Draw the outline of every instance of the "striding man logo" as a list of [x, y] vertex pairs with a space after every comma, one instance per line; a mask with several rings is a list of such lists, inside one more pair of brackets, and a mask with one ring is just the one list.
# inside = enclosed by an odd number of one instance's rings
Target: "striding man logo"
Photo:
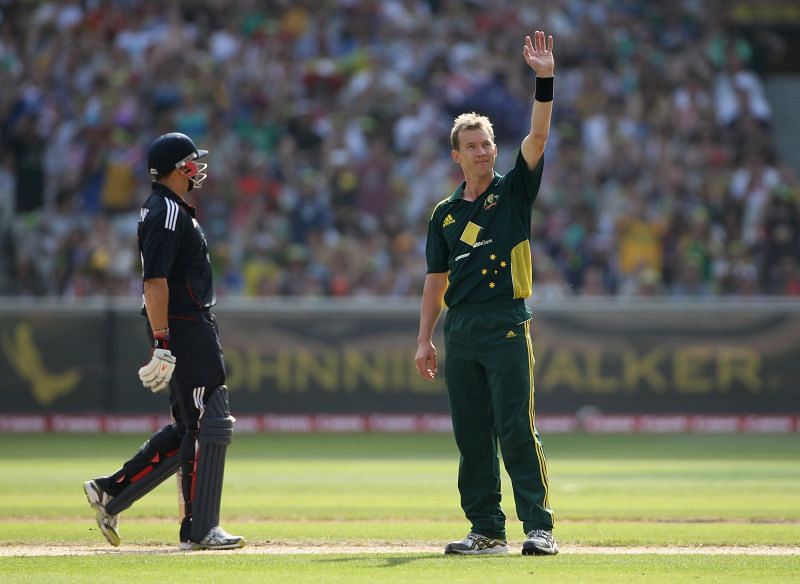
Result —
[[43, 406], [48, 406], [59, 397], [73, 391], [79, 382], [81, 377], [78, 369], [73, 368], [59, 373], [50, 372], [46, 365], [42, 354], [36, 345], [31, 324], [23, 323], [18, 324], [13, 334], [2, 337], [2, 349], [8, 362], [20, 377], [30, 385], [31, 392], [38, 403]]
[[487, 210], [493, 207], [498, 203], [500, 196], [495, 194], [491, 193], [486, 198], [484, 202], [483, 210]]

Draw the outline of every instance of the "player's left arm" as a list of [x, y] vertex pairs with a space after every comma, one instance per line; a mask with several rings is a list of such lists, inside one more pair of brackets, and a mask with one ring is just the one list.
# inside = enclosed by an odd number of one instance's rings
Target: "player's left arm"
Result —
[[528, 134], [523, 140], [521, 146], [521, 153], [530, 169], [535, 168], [543, 155], [549, 134], [553, 101], [554, 60], [553, 53], [553, 35], [546, 37], [544, 31], [535, 31], [533, 39], [529, 36], [525, 36], [525, 43], [522, 53], [527, 64], [536, 73], [537, 81], [535, 96], [531, 114], [531, 126]]

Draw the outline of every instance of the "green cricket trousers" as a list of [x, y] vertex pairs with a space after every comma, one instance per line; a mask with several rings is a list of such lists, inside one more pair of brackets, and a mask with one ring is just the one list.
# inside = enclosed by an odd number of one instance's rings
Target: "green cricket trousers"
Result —
[[553, 529], [553, 514], [549, 501], [545, 456], [535, 423], [533, 369], [534, 358], [530, 332], [531, 312], [522, 299], [481, 304], [458, 305], [448, 310], [445, 322], [445, 376], [456, 443], [460, 452], [458, 483], [462, 507], [473, 531], [488, 537], [505, 539], [505, 516], [501, 508], [501, 485], [497, 446], [499, 442], [504, 464], [512, 482], [517, 514], [526, 533], [534, 529]]

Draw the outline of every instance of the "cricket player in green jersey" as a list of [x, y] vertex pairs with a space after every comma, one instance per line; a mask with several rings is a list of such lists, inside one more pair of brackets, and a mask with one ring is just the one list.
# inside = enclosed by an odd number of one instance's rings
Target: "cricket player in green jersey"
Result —
[[530, 245], [531, 211], [541, 183], [544, 150], [548, 137], [552, 110], [554, 70], [553, 38], [537, 30], [532, 37], [526, 36], [522, 55], [537, 77], [529, 132], [522, 142], [514, 167], [503, 176], [494, 171], [497, 149], [490, 119], [472, 112], [458, 116], [451, 131], [452, 159], [461, 166], [465, 179], [455, 192], [436, 206], [430, 219], [426, 246], [427, 272], [422, 296], [416, 365], [420, 375], [433, 381], [437, 372], [437, 354], [431, 337], [444, 305], [448, 307], [444, 327], [445, 349], [445, 376], [455, 437], [460, 453], [458, 484], [462, 507], [472, 527], [465, 539], [447, 544], [445, 554], [492, 554], [508, 552], [504, 514], [502, 510], [498, 442], [513, 488], [517, 513], [526, 535], [522, 550], [523, 555], [551, 555], [559, 552], [552, 535], [553, 512], [550, 506], [545, 456], [535, 425], [534, 390], [534, 356], [530, 333], [531, 311], [524, 301], [532, 292], [532, 266]]

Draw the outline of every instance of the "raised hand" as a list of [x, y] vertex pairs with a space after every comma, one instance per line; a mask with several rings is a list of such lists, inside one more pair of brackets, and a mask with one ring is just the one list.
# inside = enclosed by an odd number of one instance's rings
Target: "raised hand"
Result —
[[553, 38], [550, 34], [546, 40], [544, 31], [535, 31], [533, 39], [529, 36], [525, 36], [525, 43], [523, 47], [523, 56], [526, 62], [535, 72], [538, 77], [550, 77], [554, 75]]

